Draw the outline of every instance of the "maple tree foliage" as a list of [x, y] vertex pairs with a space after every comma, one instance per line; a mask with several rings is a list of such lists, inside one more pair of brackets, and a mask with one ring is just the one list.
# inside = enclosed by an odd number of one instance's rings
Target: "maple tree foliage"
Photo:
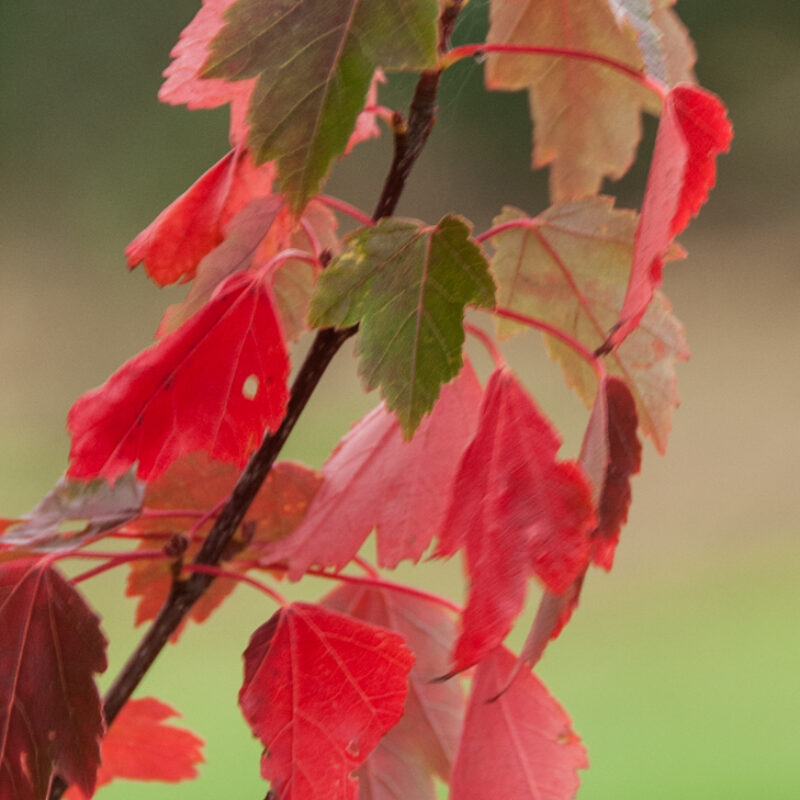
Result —
[[[296, 0], [205, 0], [172, 51], [159, 98], [191, 109], [230, 105], [229, 150], [129, 243], [125, 257], [160, 286], [187, 283], [186, 297], [165, 310], [153, 344], [75, 402], [66, 420], [72, 439], [67, 472], [29, 514], [0, 520], [0, 800], [80, 800], [114, 779], [175, 781], [195, 778], [203, 747], [197, 735], [166, 722], [178, 713], [160, 700], [131, 697], [164, 645], [177, 641], [188, 619], [202, 624], [242, 582], [279, 605], [246, 645], [239, 705], [264, 750], [260, 765], [272, 800], [435, 800], [438, 781], [449, 783], [452, 800], [502, 797], [570, 800], [588, 759], [568, 716], [532, 671], [578, 607], [590, 567], [611, 570], [642, 459], [642, 436], [664, 453], [678, 400], [676, 365], [688, 357], [685, 333], [660, 289], [664, 264], [686, 255], [675, 239], [704, 204], [732, 135], [723, 102], [695, 84], [693, 42], [668, 0], [490, 0], [487, 40], [452, 46], [462, 0]], [[434, 222], [394, 216], [398, 201], [435, 122], [439, 76], [454, 63], [481, 55], [488, 89], [527, 92], [533, 124], [533, 167], [548, 166], [552, 205], [539, 211], [505, 207], [482, 233], [455, 211]], [[320, 471], [277, 458], [336, 351], [352, 336], [364, 390], [379, 389], [383, 400], [342, 438]], [[528, 328], [542, 332], [546, 349], [588, 408], [581, 452], [560, 454], [562, 439], [500, 350], [503, 341]], [[76, 585], [123, 565], [137, 623], [153, 622], [101, 701], [94, 679], [106, 667], [105, 635]], [[373, 215], [321, 191], [335, 164], [389, 124], [395, 150]], [[426, 556], [464, 558], [467, 605], [389, 580], [377, 571]], [[625, 174], [637, 153], [643, 111], [661, 116], [641, 210], [616, 208], [614, 197], [597, 194], [604, 180]], [[294, 581], [310, 575], [340, 583], [318, 603], [289, 602], [276, 591], [284, 574]], [[418, 73], [408, 113], [381, 105], [382, 87], [399, 71]], [[519, 654], [504, 646], [533, 582], [543, 594]], [[486, 380], [465, 356], [467, 335], [484, 346], [494, 365]], [[54, 565], [67, 558], [95, 564], [67, 580]], [[376, 533], [376, 567], [363, 557], [362, 545]]]

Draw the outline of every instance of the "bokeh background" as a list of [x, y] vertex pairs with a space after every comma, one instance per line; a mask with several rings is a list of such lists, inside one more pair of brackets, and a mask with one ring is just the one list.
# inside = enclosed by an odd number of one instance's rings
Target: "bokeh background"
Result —
[[[800, 642], [798, 481], [800, 475], [799, 274], [800, 4], [779, 0], [727, 0], [681, 0], [677, 8], [697, 39], [699, 80], [727, 100], [737, 133], [732, 153], [721, 159], [718, 189], [682, 240], [690, 258], [668, 266], [665, 288], [688, 332], [694, 358], [678, 369], [682, 398], [666, 459], [646, 445], [643, 473], [635, 480], [633, 508], [612, 575], [592, 574], [578, 615], [541, 664], [541, 675], [569, 712], [589, 749], [592, 767], [584, 776], [580, 800], [704, 798], [789, 800], [800, 796]], [[197, 0], [64, 3], [4, 0], [0, 5], [0, 372], [0, 515], [12, 517], [31, 508], [64, 470], [69, 443], [63, 424], [72, 401], [149, 343], [161, 312], [182, 290], [160, 290], [124, 267], [124, 244], [226, 150], [226, 112], [191, 112], [159, 105], [155, 97], [170, 48], [197, 8]], [[483, 230], [504, 202], [535, 213], [545, 207], [545, 176], [528, 172], [530, 128], [524, 94], [484, 94], [478, 65], [461, 64], [445, 77], [436, 132], [410, 183], [399, 212], [433, 221], [450, 209], [466, 214]], [[183, 711], [185, 722], [209, 741], [200, 783], [165, 787], [119, 783], [98, 793], [100, 798], [161, 798], [262, 797], [266, 790], [258, 775], [258, 750], [236, 709], [242, 653], [250, 632], [274, 611], [263, 597], [240, 586], [231, 602], [202, 628], [190, 627], [179, 647], [165, 651], [140, 691], [161, 697]], [[288, 455], [319, 466], [341, 433], [378, 399], [360, 392], [348, 352], [342, 354], [289, 444]], [[544, 408], [565, 430], [565, 454], [576, 454], [585, 413], [543, 354], [539, 337], [531, 335], [509, 351]], [[330, 190], [367, 209], [373, 206], [390, 156], [389, 138], [362, 147], [336, 170]], [[136, 642], [132, 601], [122, 598], [122, 570], [86, 587], [111, 639], [111, 676]], [[405, 575], [459, 597], [459, 565], [427, 564]], [[485, 23], [487, 0], [472, 0], [456, 35], [473, 41]], [[641, 198], [645, 170], [639, 168], [612, 190], [631, 206]], [[384, 98], [404, 107], [410, 86], [399, 80]], [[648, 119], [640, 158], [646, 163], [656, 124]]]

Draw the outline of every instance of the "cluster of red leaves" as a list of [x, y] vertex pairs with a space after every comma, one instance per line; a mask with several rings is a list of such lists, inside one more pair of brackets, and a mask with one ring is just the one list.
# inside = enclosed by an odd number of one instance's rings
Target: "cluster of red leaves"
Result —
[[[454, 216], [434, 228], [409, 219], [366, 229], [340, 241], [330, 199], [315, 195], [333, 159], [379, 133], [381, 69], [446, 68], [448, 53], [436, 57], [436, 0], [411, 0], [402, 26], [392, 28], [396, 6], [383, 0], [353, 0], [337, 10], [311, 0], [276, 17], [272, 0], [206, 0], [177, 43], [159, 98], [198, 109], [231, 104], [230, 150], [135, 238], [126, 251], [130, 268], [141, 264], [157, 285], [192, 282], [184, 302], [167, 310], [153, 344], [76, 402], [67, 419], [72, 441], [68, 474], [29, 516], [0, 523], [0, 800], [45, 800], [57, 773], [79, 800], [115, 778], [174, 781], [195, 777], [202, 741], [164, 721], [177, 712], [153, 698], [130, 700], [107, 732], [93, 675], [106, 669], [105, 642], [97, 616], [52, 563], [109, 534], [139, 542], [130, 553], [105, 555], [107, 566], [130, 562], [127, 594], [138, 598], [136, 623], [155, 618], [175, 581], [187, 578], [217, 514], [264, 434], [281, 426], [289, 400], [290, 345], [308, 328], [308, 312], [319, 283], [325, 308], [316, 315], [369, 329], [365, 381], [378, 380], [386, 399], [342, 439], [320, 472], [288, 462], [275, 465], [216, 566], [214, 581], [189, 616], [200, 623], [254, 570], [295, 580], [312, 571], [347, 582], [316, 605], [285, 603], [249, 640], [239, 700], [243, 715], [264, 747], [261, 770], [279, 800], [436, 798], [435, 778], [450, 783], [452, 799], [503, 797], [562, 800], [573, 797], [588, 759], [568, 717], [530, 670], [575, 611], [589, 565], [611, 568], [641, 459], [640, 429], [663, 451], [675, 396], [671, 361], [686, 354], [681, 331], [657, 289], [676, 237], [702, 205], [715, 179], [715, 157], [728, 149], [732, 131], [719, 99], [692, 84], [690, 42], [667, 0], [648, 14], [624, 1], [550, 2], [492, 0], [486, 76], [490, 89], [528, 90], [535, 127], [533, 165], [550, 164], [554, 206], [533, 219], [511, 209], [481, 238]], [[462, 353], [464, 304], [492, 310], [486, 293], [497, 286], [498, 316], [545, 331], [548, 347], [591, 410], [579, 458], [559, 459], [560, 436], [501, 357], [484, 387]], [[436, 558], [464, 552], [469, 585], [466, 607], [378, 578], [340, 575], [374, 529], [379, 567], [391, 569], [432, 549]], [[594, 195], [604, 177], [624, 174], [638, 143], [641, 111], [661, 108], [661, 121], [640, 217]], [[542, 602], [518, 657], [502, 644], [521, 612], [531, 576], [542, 584]], [[282, 43], [295, 59], [308, 51], [319, 55], [275, 83], [268, 34], [273, 28], [298, 39]], [[424, 394], [436, 400], [417, 428], [398, 406]], [[264, 119], [272, 102], [291, 105], [278, 125]], [[380, 309], [371, 308], [364, 287], [380, 288]], [[240, 39], [253, 17], [264, 29]], [[304, 79], [310, 84], [302, 103], [292, 101]], [[314, 50], [323, 32], [337, 40]], [[492, 259], [479, 245], [491, 240]]]

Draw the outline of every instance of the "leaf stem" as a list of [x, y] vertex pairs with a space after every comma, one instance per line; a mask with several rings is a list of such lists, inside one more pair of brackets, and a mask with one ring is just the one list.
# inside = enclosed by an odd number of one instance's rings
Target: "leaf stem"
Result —
[[[105, 572], [133, 561], [152, 559], [165, 559], [169, 557], [161, 549], [157, 550], [142, 550], [129, 553], [117, 554], [110, 557], [103, 563], [72, 578], [70, 582], [75, 585]], [[98, 553], [98, 557], [104, 557], [104, 556]], [[85, 554], [89, 556], [92, 554]]]
[[280, 605], [285, 607], [289, 604], [288, 600], [279, 593], [264, 583], [253, 578], [245, 574], [232, 571], [215, 565], [197, 564], [192, 563], [184, 565], [184, 569], [189, 572], [200, 573], [217, 577], [225, 578], [245, 583], [257, 589], [268, 596]]
[[327, 195], [319, 195], [316, 199], [325, 206], [338, 211], [352, 218], [366, 226], [371, 226], [375, 223], [372, 218], [362, 210], [351, 204], [338, 198]]
[[577, 340], [556, 326], [539, 319], [502, 307], [497, 306], [492, 312], [496, 315], [539, 330], [556, 338], [577, 353], [595, 372], [598, 382], [602, 382], [606, 373], [604, 365], [600, 359]]
[[631, 78], [663, 99], [669, 89], [661, 82], [649, 76], [642, 70], [620, 61], [593, 51], [561, 47], [536, 45], [475, 43], [458, 46], [448, 51], [440, 60], [440, 69], [446, 69], [461, 60], [490, 53], [497, 53], [557, 57], [563, 57], [588, 61], [603, 65]]
[[500, 368], [504, 367], [506, 362], [498, 346], [489, 334], [482, 329], [469, 323], [465, 323], [464, 327], [465, 331], [481, 342], [491, 357], [495, 367]]

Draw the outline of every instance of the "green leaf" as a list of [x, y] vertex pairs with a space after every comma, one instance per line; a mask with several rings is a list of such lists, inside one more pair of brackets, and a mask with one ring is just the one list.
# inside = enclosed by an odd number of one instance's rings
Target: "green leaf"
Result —
[[226, 13], [227, 24], [213, 40], [210, 55], [202, 70], [202, 77], [241, 80], [259, 77], [249, 108], [250, 133], [248, 143], [257, 164], [277, 158], [281, 190], [287, 194], [295, 211], [299, 211], [310, 197], [317, 193], [333, 159], [343, 153], [365, 100], [375, 68], [420, 70], [435, 67], [436, 57], [438, 7], [435, 0], [237, 0]]
[[389, 218], [350, 237], [345, 252], [323, 272], [311, 308], [310, 323], [316, 327], [346, 327], [360, 322], [360, 371], [369, 390], [379, 386], [389, 408], [397, 413], [405, 438], [409, 439], [424, 415], [432, 409], [442, 385], [457, 375], [462, 365], [463, 315], [466, 304], [490, 308], [494, 307], [494, 285], [484, 253], [470, 237], [471, 226], [459, 217], [446, 215], [434, 229], [412, 219]]

